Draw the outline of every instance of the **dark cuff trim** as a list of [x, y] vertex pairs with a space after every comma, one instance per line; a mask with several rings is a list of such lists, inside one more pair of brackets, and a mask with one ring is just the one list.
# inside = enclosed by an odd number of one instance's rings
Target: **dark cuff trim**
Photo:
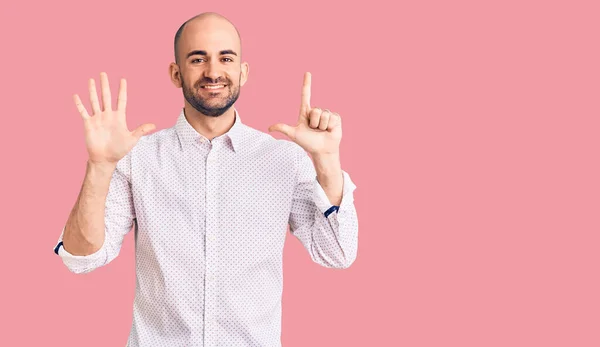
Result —
[[336, 213], [339, 209], [339, 206], [333, 205], [335, 206], [331, 206], [324, 214], [326, 218], [332, 213], [335, 211]]
[[63, 243], [62, 241], [55, 247], [54, 252], [58, 255], [59, 253], [58, 252], [60, 247], [64, 244]]

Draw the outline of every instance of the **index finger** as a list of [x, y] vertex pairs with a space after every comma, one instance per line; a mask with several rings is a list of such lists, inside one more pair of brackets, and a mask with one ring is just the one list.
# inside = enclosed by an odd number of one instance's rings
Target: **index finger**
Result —
[[310, 72], [306, 72], [304, 76], [304, 80], [302, 90], [301, 105], [302, 110], [306, 110], [310, 109], [311, 84], [311, 76]]

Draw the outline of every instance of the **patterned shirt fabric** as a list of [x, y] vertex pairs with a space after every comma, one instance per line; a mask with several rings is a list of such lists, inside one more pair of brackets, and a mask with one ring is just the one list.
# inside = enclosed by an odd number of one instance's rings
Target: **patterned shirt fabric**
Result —
[[111, 179], [105, 207], [105, 242], [97, 252], [86, 256], [74, 256], [62, 247], [64, 228], [54, 249], [68, 269], [75, 273], [87, 273], [107, 264], [118, 256], [125, 234], [134, 229], [136, 282], [133, 306], [133, 319], [127, 345], [131, 347], [168, 346], [245, 346], [281, 346], [281, 304], [283, 284], [282, 261], [284, 242], [287, 230], [301, 242], [314, 262], [324, 267], [341, 269], [349, 267], [356, 259], [358, 243], [358, 222], [352, 194], [356, 187], [347, 172], [343, 171], [343, 198], [338, 207], [332, 205], [316, 178], [316, 171], [308, 154], [294, 142], [278, 139], [242, 123], [239, 112], [235, 109], [235, 123], [228, 132], [211, 140], [200, 135], [189, 123], [182, 108], [174, 126], [142, 137], [130, 152], [119, 161]]

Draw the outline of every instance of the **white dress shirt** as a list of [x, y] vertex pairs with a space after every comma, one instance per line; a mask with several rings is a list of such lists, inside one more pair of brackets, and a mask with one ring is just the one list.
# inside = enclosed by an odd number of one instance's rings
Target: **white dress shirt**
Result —
[[105, 242], [97, 252], [86, 256], [72, 256], [62, 246], [63, 231], [54, 250], [73, 273], [87, 273], [112, 261], [119, 253], [125, 235], [134, 227], [136, 279], [132, 324], [127, 344], [131, 347], [170, 346], [227, 346], [281, 346], [282, 253], [288, 224], [291, 232], [304, 246], [315, 263], [332, 268], [347, 268], [356, 259], [358, 240], [358, 221], [353, 199], [354, 185], [347, 172], [343, 171], [343, 196], [340, 206], [333, 206], [316, 179], [315, 168], [308, 154], [294, 142], [276, 139], [242, 123], [237, 110], [233, 127], [226, 133], [210, 141], [201, 135], [189, 124], [182, 109], [174, 126], [143, 137], [129, 153], [119, 161], [112, 177], [106, 201], [105, 220]]

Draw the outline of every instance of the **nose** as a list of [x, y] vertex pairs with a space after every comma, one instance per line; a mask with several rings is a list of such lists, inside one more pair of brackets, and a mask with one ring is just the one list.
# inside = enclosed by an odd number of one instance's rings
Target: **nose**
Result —
[[221, 72], [218, 66], [218, 62], [211, 62], [208, 64], [206, 64], [206, 68], [204, 72], [204, 76], [207, 78], [211, 79], [212, 81], [216, 81], [218, 78], [222, 76]]

